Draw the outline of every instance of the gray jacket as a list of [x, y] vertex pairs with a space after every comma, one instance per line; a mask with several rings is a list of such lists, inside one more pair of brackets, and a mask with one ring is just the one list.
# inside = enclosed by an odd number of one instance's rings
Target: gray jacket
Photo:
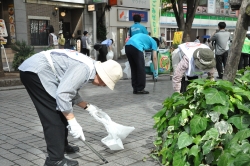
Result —
[[228, 44], [230, 41], [230, 32], [228, 32], [223, 29], [224, 30], [221, 30], [213, 35], [211, 38], [211, 42], [215, 41], [216, 42], [215, 47], [215, 55], [221, 55], [227, 51], [228, 51], [229, 47]]
[[86, 48], [86, 42], [87, 40], [88, 44], [91, 44], [91, 42], [89, 38], [90, 37], [84, 36], [83, 35], [81, 39], [82, 47], [82, 48]]

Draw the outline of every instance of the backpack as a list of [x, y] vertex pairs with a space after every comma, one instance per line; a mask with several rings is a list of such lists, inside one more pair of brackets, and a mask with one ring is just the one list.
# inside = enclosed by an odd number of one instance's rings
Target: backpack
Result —
[[49, 34], [52, 35], [53, 39], [53, 45], [56, 46], [58, 45], [58, 40], [56, 35], [52, 33]]

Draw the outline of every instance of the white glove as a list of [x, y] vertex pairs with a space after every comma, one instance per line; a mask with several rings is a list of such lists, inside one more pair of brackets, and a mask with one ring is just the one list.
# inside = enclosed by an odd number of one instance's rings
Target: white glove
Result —
[[98, 107], [91, 104], [90, 104], [86, 110], [92, 115], [97, 112], [98, 112], [99, 108]]
[[85, 140], [85, 136], [84, 136], [82, 128], [76, 120], [74, 117], [73, 119], [69, 120], [68, 119], [68, 123], [69, 125], [67, 127], [69, 131], [73, 138], [80, 138], [80, 136], [82, 140]]

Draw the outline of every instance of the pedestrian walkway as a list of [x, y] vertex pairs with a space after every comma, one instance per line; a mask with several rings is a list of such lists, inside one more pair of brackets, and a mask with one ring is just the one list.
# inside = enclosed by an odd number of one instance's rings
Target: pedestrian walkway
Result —
[[[148, 95], [136, 95], [132, 94], [131, 81], [125, 79], [118, 82], [113, 92], [105, 87], [97, 87], [89, 83], [80, 91], [81, 94], [86, 101], [97, 106], [107, 113], [108, 113], [112, 120], [118, 123], [129, 126], [134, 126], [135, 130], [123, 141], [124, 146], [124, 150], [118, 151], [112, 151], [101, 143], [101, 139], [108, 135], [102, 124], [98, 122], [85, 111], [74, 105], [74, 112], [77, 120], [83, 128], [86, 140], [110, 162], [105, 164], [87, 147], [80, 141], [69, 136], [69, 142], [80, 147], [80, 152], [75, 154], [66, 155], [66, 157], [78, 160], [81, 166], [97, 166], [101, 165], [110, 166], [155, 166], [160, 164], [148, 156], [153, 148], [153, 143], [156, 133], [153, 128], [154, 122], [152, 117], [156, 112], [162, 108], [162, 103], [166, 97], [173, 93], [171, 81], [168, 76], [160, 75], [158, 82], [154, 83], [151, 77], [147, 77], [147, 84], [146, 89], [151, 93]], [[1, 133], [0, 138], [0, 166], [43, 166], [46, 156], [46, 147], [42, 129], [40, 122], [33, 104], [26, 91], [22, 86], [14, 89], [0, 91], [0, 115], [1, 113], [0, 129]]]

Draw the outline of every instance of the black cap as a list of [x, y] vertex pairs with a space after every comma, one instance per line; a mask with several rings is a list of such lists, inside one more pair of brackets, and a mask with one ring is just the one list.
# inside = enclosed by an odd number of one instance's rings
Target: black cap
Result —
[[88, 32], [89, 31], [84, 31], [83, 33], [85, 36]]

